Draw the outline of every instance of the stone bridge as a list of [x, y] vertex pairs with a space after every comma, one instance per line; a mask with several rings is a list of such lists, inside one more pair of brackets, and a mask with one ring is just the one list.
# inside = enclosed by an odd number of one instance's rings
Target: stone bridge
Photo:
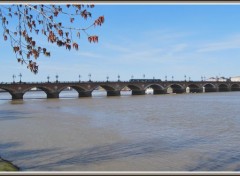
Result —
[[1, 83], [0, 88], [10, 93], [13, 99], [23, 99], [24, 94], [29, 91], [33, 88], [37, 88], [42, 90], [47, 94], [47, 98], [59, 98], [60, 92], [69, 87], [75, 89], [78, 93], [78, 97], [88, 97], [92, 96], [92, 92], [100, 86], [106, 90], [108, 96], [121, 96], [120, 92], [123, 88], [127, 87], [132, 90], [132, 95], [144, 95], [147, 88], [153, 88], [153, 94], [164, 94], [168, 93], [168, 89], [171, 87], [172, 93], [184, 93], [188, 92], [193, 93], [212, 92], [235, 91], [240, 91], [240, 82], [220, 82], [198, 81], [156, 81], [152, 81], [144, 82], [136, 82], [138, 81], [128, 82], [119, 81], [113, 82], [94, 82], [90, 81], [86, 82], [60, 82], [28, 83], [30, 82], [24, 83]]

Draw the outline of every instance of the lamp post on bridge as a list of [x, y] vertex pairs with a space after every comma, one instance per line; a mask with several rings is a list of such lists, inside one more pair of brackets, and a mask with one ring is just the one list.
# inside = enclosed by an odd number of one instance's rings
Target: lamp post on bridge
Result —
[[201, 76], [201, 81], [203, 81], [203, 76]]
[[191, 79], [191, 78], [190, 76], [189, 79], [189, 83]]
[[79, 75], [79, 82], [81, 82], [81, 75]]
[[165, 76], [165, 81], [167, 81], [167, 76]]
[[108, 83], [109, 76], [106, 77]]
[[186, 75], [184, 75], [185, 81], [186, 83]]
[[174, 80], [174, 76], [172, 76], [172, 82]]
[[89, 75], [89, 82], [91, 82], [91, 73], [89, 73], [88, 77]]
[[143, 79], [145, 79], [145, 74], [143, 74]]
[[19, 74], [20, 80], [20, 84], [22, 81], [21, 80], [22, 74], [21, 73]]
[[47, 76], [48, 84], [49, 82], [50, 76]]
[[57, 74], [56, 76], [56, 84], [58, 81], [59, 76]]
[[15, 75], [11, 76], [13, 77], [13, 83], [15, 83], [15, 80], [16, 76]]
[[118, 73], [118, 83], [120, 80], [120, 75]]

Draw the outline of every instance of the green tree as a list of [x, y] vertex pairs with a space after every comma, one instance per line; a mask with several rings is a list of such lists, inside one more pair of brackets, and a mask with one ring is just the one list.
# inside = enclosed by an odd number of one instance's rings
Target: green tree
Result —
[[[22, 64], [27, 64], [27, 68], [31, 70], [35, 75], [38, 71], [38, 65], [36, 61], [40, 55], [44, 55], [48, 57], [51, 55], [47, 48], [43, 46], [40, 46], [34, 37], [35, 36], [40, 34], [43, 35], [47, 41], [55, 44], [59, 47], [63, 47], [69, 50], [73, 49], [78, 50], [79, 46], [76, 39], [80, 38], [82, 33], [88, 36], [88, 41], [94, 43], [98, 42], [98, 35], [90, 35], [88, 32], [89, 29], [95, 26], [101, 26], [104, 22], [104, 16], [101, 16], [96, 19], [92, 21], [90, 25], [85, 27], [77, 27], [81, 25], [82, 21], [88, 20], [92, 15], [89, 9], [96, 7], [93, 5], [83, 5], [85, 4], [73, 5], [68, 4], [66, 5], [41, 5], [15, 4], [6, 6], [4, 5], [0, 6], [0, 19], [2, 20], [3, 34], [3, 39], [6, 41], [10, 40], [11, 46], [16, 55], [17, 61]], [[67, 18], [68, 22], [63, 20]]]

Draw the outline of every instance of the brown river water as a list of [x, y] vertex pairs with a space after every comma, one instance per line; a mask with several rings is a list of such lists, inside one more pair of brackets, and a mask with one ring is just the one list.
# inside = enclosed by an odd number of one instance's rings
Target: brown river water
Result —
[[10, 95], [6, 93], [0, 93], [0, 156], [11, 161], [25, 171], [240, 171], [240, 92], [232, 92], [189, 94], [148, 95], [132, 96], [127, 94], [117, 97], [106, 97], [104, 93], [98, 92], [93, 97], [83, 98], [77, 98], [77, 94], [66, 92], [62, 94], [60, 99], [46, 99], [41, 92], [30, 92], [25, 96], [24, 100], [12, 101]]

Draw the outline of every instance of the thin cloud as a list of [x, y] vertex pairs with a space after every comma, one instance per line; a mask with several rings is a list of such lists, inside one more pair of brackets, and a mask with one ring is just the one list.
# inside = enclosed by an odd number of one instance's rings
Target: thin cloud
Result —
[[222, 41], [215, 42], [204, 44], [204, 45], [199, 47], [196, 51], [199, 52], [207, 52], [220, 51], [234, 49], [239, 49], [240, 47], [240, 35], [234, 35], [236, 36], [232, 36], [225, 39], [220, 40]]
[[132, 50], [127, 47], [129, 46], [123, 46], [119, 44], [115, 45], [117, 44], [109, 43], [104, 43], [103, 46], [105, 49], [119, 52], [129, 52]]
[[[173, 56], [178, 53], [183, 52], [188, 49], [189, 45], [180, 41], [176, 40], [185, 36], [185, 37], [191, 34], [183, 33], [164, 31], [163, 32], [159, 31], [155, 31], [156, 33], [152, 31], [148, 33], [147, 32], [143, 32], [140, 38], [130, 40], [129, 38], [127, 39], [122, 39], [121, 42], [115, 43], [107, 42], [109, 43], [104, 44], [104, 47], [107, 48], [107, 52], [111, 53], [115, 51], [115, 57], [111, 58], [111, 62], [120, 62], [118, 63], [125, 62], [131, 63], [142, 62], [157, 61], [162, 60], [167, 57]], [[161, 40], [162, 38], [169, 39], [167, 43], [165, 40]], [[157, 36], [155, 37], [149, 37], [151, 36]]]
[[97, 53], [87, 52], [79, 52], [78, 51], [77, 56], [87, 57], [90, 58], [88, 57], [93, 58], [102, 58], [103, 56]]
[[154, 42], [167, 43], [172, 42], [176, 42], [174, 41], [184, 39], [190, 36], [196, 35], [196, 33], [192, 32], [182, 32], [169, 29], [160, 29], [162, 30], [157, 29], [159, 30], [148, 31], [144, 33], [144, 36], [149, 39], [150, 39]]

